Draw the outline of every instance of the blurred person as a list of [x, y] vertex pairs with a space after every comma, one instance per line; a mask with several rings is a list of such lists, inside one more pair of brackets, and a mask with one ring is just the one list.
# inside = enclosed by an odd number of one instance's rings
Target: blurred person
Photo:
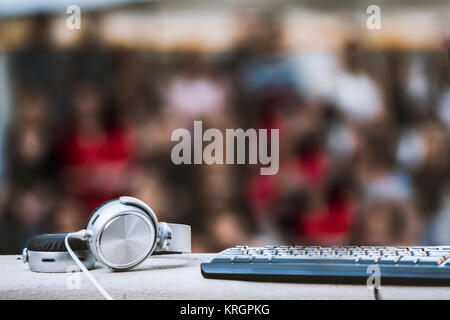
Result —
[[[337, 181], [333, 170], [341, 170], [334, 167], [329, 154], [325, 147], [324, 134], [324, 107], [319, 103], [310, 102], [302, 106], [289, 107], [280, 113], [280, 135], [286, 143], [284, 147], [280, 149], [280, 169], [278, 174], [273, 176], [262, 176], [256, 175], [249, 180], [248, 201], [256, 222], [263, 231], [277, 238], [293, 243], [345, 244], [348, 239], [353, 213], [353, 200], [349, 187], [345, 184]], [[347, 177], [342, 180], [351, 180]]]
[[247, 27], [245, 37], [241, 46], [246, 46], [250, 52], [249, 58], [242, 67], [241, 73], [243, 84], [249, 93], [257, 93], [268, 88], [275, 87], [287, 87], [298, 88], [299, 83], [299, 79], [294, 61], [282, 48], [282, 13], [276, 10], [265, 10], [248, 19], [251, 23], [247, 23]]
[[[12, 105], [11, 92], [10, 87], [9, 64], [10, 58], [8, 53], [2, 52], [0, 55], [0, 182], [2, 179], [4, 174], [5, 156], [5, 144], [6, 132], [8, 124], [10, 120]], [[1, 189], [1, 181], [0, 183], [0, 191]], [[2, 32], [0, 26], [0, 33]]]
[[54, 149], [54, 133], [51, 119], [48, 109], [46, 96], [39, 90], [25, 87], [23, 93], [19, 99], [18, 107], [9, 126], [6, 147], [6, 160], [7, 178], [14, 183], [28, 187], [32, 186], [36, 182], [49, 182], [56, 177], [57, 168]]
[[423, 164], [416, 173], [415, 177], [417, 188], [421, 192], [423, 204], [424, 214], [428, 216], [432, 215], [437, 209], [442, 195], [442, 191], [445, 185], [448, 181], [449, 169], [449, 160], [448, 156], [449, 148], [449, 138], [445, 130], [439, 121], [432, 120], [424, 121], [420, 126], [420, 133], [423, 138], [425, 147], [424, 158]]
[[54, 69], [51, 67], [52, 63], [53, 44], [51, 40], [51, 16], [44, 13], [39, 13], [31, 17], [30, 22], [30, 26], [25, 34], [24, 45], [19, 51], [13, 54], [11, 63], [12, 67], [11, 73], [18, 84], [23, 83], [39, 83], [42, 88], [49, 89], [51, 80], [51, 74]]
[[353, 228], [352, 243], [356, 245], [391, 246], [413, 246], [419, 244], [421, 234], [420, 221], [413, 205], [409, 204], [386, 200], [387, 201], [370, 201], [363, 204], [357, 217]]
[[51, 217], [52, 229], [58, 232], [74, 232], [85, 228], [86, 224], [86, 220], [84, 218], [84, 207], [76, 200], [66, 197], [59, 201], [59, 202], [55, 209], [53, 216]]
[[434, 218], [429, 225], [426, 231], [424, 242], [428, 245], [438, 246], [447, 245], [450, 243], [450, 235], [449, 231], [450, 223], [450, 189], [448, 185], [443, 188], [444, 189], [439, 200], [437, 212], [435, 212]]
[[387, 132], [383, 133], [366, 128], [366, 130], [360, 128], [356, 144], [357, 144], [355, 156], [354, 169], [358, 180], [362, 187], [364, 199], [374, 200], [386, 200], [407, 201], [412, 200], [414, 193], [413, 183], [411, 178], [402, 168], [398, 167], [394, 154], [395, 145], [392, 133]]
[[350, 120], [358, 122], [372, 122], [384, 118], [385, 114], [384, 98], [379, 87], [373, 79], [363, 70], [361, 49], [359, 43], [352, 41], [346, 44], [344, 49], [342, 70], [338, 74], [336, 78], [335, 99], [337, 108], [343, 112]]
[[431, 217], [438, 208], [442, 194], [443, 187], [446, 183], [449, 171], [448, 162], [448, 149], [449, 141], [444, 126], [438, 121], [432, 118], [423, 118], [419, 123], [405, 133], [399, 143], [397, 154], [399, 160], [412, 174], [417, 189], [419, 193], [419, 198], [421, 202], [422, 212], [426, 217]]
[[177, 212], [171, 208], [170, 201], [170, 194], [165, 176], [158, 167], [149, 165], [145, 166], [141, 164], [135, 164], [129, 174], [130, 186], [130, 195], [143, 201], [149, 205], [155, 213], [160, 221], [179, 221], [180, 219], [176, 215]]
[[224, 210], [232, 204], [235, 198], [235, 191], [234, 186], [237, 182], [235, 176], [236, 170], [230, 166], [226, 165], [218, 165], [214, 164], [212, 165], [203, 165], [201, 169], [202, 179], [199, 187], [205, 206], [208, 212], [212, 212]]
[[6, 201], [1, 209], [0, 222], [0, 254], [20, 254], [29, 239], [36, 234], [43, 233], [51, 231], [51, 224], [49, 220], [49, 216], [51, 212], [53, 200], [50, 192], [44, 185], [36, 185], [31, 188], [27, 187], [23, 187], [12, 184], [8, 188], [7, 193], [8, 201]]
[[448, 133], [450, 130], [450, 40], [443, 41], [442, 49], [438, 51], [437, 74], [437, 86], [439, 91], [438, 94], [436, 106], [436, 112], [441, 120], [445, 125]]
[[74, 92], [72, 114], [65, 133], [62, 138], [59, 145], [59, 154], [62, 166], [62, 181], [68, 196], [79, 201], [84, 205], [84, 218], [98, 206], [104, 202], [124, 194], [129, 189], [127, 180], [130, 166], [133, 160], [133, 140], [128, 129], [119, 119], [112, 105], [108, 104], [100, 89], [90, 83], [81, 83]]
[[238, 79], [236, 79], [237, 85], [241, 87], [242, 94], [247, 96], [240, 106], [239, 113], [249, 113], [249, 122], [245, 125], [256, 125], [272, 127], [277, 127], [275, 110], [279, 108], [284, 104], [296, 99], [300, 85], [300, 77], [295, 59], [282, 48], [282, 14], [277, 10], [267, 10], [259, 13], [252, 19], [241, 46], [246, 46], [248, 52], [246, 57], [240, 63], [237, 73]]
[[431, 100], [432, 85], [428, 70], [429, 68], [427, 64], [427, 57], [420, 54], [414, 54], [409, 57], [407, 70], [406, 70], [403, 90], [406, 98], [406, 101], [409, 107], [414, 110], [413, 112], [420, 116], [427, 113], [429, 108], [429, 104]]
[[354, 127], [348, 123], [344, 121], [332, 121], [329, 125], [327, 129], [327, 137], [326, 146], [330, 153], [333, 158], [334, 162], [347, 166], [353, 159], [356, 146], [356, 131]]
[[164, 111], [172, 124], [172, 128], [183, 127], [191, 128], [193, 120], [200, 120], [204, 119], [213, 124], [213, 127], [224, 127], [226, 122], [227, 116], [226, 110], [229, 103], [229, 91], [227, 80], [218, 75], [214, 74], [210, 64], [206, 62], [204, 57], [197, 53], [186, 53], [180, 58], [179, 65], [176, 72], [163, 91]]
[[330, 245], [347, 245], [350, 239], [351, 231], [354, 222], [356, 206], [357, 202], [352, 179], [350, 174], [341, 168], [336, 168], [333, 170], [343, 170], [329, 177], [327, 183], [320, 189], [312, 193], [307, 205], [298, 217], [296, 222], [297, 238], [297, 242], [309, 244]]
[[439, 116], [439, 117], [444, 123], [446, 127], [447, 132], [450, 132], [450, 85], [445, 91], [444, 90], [439, 98], [439, 100], [437, 106], [437, 112]]
[[251, 243], [248, 229], [245, 222], [241, 219], [238, 216], [235, 211], [229, 210], [215, 212], [208, 217], [206, 223], [206, 228], [207, 232], [204, 239], [206, 242], [203, 246], [207, 248], [209, 252], [216, 252], [238, 245], [251, 245]]
[[168, 157], [170, 157], [171, 147], [170, 143], [169, 143], [172, 131], [171, 125], [171, 121], [164, 112], [155, 111], [142, 116], [140, 121], [134, 122], [132, 128], [136, 143], [140, 147], [135, 150], [136, 157], [143, 161], [153, 162], [157, 161], [166, 163]]

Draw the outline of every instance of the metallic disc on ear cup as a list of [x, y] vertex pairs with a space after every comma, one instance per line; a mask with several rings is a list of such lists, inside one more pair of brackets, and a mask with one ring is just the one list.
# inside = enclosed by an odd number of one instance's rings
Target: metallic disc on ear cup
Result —
[[155, 229], [151, 223], [138, 214], [126, 213], [128, 214], [119, 215], [109, 221], [104, 227], [99, 240], [99, 247], [101, 255], [108, 263], [112, 268], [125, 268], [132, 267], [144, 259], [149, 253], [153, 246], [155, 235]]

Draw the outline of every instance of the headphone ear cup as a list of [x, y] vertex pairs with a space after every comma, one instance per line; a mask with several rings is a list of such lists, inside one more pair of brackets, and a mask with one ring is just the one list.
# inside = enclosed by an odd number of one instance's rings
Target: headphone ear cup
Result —
[[[140, 264], [156, 248], [158, 231], [158, 223], [152, 211], [148, 212], [142, 207], [127, 202], [121, 201], [122, 198], [112, 200], [99, 207], [91, 214], [86, 227], [90, 235], [90, 239], [88, 243], [90, 250], [97, 260], [110, 268], [114, 270], [128, 270]], [[125, 199], [135, 199], [126, 196]]]

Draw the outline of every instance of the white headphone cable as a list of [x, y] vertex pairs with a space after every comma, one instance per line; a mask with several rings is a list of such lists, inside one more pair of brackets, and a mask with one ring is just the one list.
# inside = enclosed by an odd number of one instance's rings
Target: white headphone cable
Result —
[[78, 232], [72, 233], [68, 233], [65, 238], [65, 245], [67, 250], [72, 258], [85, 275], [102, 295], [108, 300], [113, 300], [113, 299], [109, 294], [96, 280], [89, 272], [88, 270], [78, 258], [70, 247], [68, 240], [71, 237], [84, 239], [88, 236], [88, 232], [85, 230], [83, 230]]

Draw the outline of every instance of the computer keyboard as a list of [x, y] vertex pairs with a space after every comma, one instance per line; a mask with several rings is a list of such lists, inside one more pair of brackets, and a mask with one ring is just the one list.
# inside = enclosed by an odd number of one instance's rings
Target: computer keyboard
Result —
[[420, 247], [413, 247], [401, 246], [397, 247], [371, 246], [324, 247], [316, 246], [275, 246], [257, 247], [238, 246], [224, 250], [216, 255], [211, 261], [201, 264], [201, 270], [204, 277], [211, 278], [246, 280], [309, 282], [336, 283], [366, 283], [367, 279], [375, 272], [379, 272], [381, 283], [450, 285], [450, 246]]

